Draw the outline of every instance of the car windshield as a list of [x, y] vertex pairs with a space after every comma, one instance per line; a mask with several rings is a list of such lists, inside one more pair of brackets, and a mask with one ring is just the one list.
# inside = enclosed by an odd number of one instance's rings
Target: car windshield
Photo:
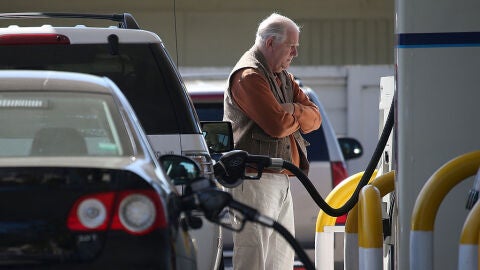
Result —
[[132, 155], [133, 148], [120, 114], [111, 95], [87, 93], [34, 91], [13, 91], [0, 93], [0, 157], [50, 156], [121, 156]]

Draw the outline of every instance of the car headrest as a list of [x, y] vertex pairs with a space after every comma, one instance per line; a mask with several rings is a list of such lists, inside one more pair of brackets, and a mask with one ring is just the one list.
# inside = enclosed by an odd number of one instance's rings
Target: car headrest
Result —
[[43, 128], [38, 130], [35, 135], [32, 144], [30, 155], [35, 156], [79, 156], [86, 155], [88, 151], [87, 150], [86, 141], [79, 131], [73, 128], [57, 127], [49, 127], [47, 128]]

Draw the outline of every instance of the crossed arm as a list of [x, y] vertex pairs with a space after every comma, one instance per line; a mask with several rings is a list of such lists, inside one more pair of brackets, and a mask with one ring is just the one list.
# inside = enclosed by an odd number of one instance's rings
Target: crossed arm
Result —
[[245, 69], [238, 72], [233, 76], [232, 92], [234, 100], [247, 116], [259, 125], [270, 136], [279, 138], [287, 136], [300, 129], [302, 133], [308, 133], [319, 128], [321, 124], [322, 119], [317, 106], [312, 102], [308, 98], [292, 78], [294, 95], [293, 102], [281, 104], [277, 101], [269, 87], [269, 84], [264, 76], [253, 69]]

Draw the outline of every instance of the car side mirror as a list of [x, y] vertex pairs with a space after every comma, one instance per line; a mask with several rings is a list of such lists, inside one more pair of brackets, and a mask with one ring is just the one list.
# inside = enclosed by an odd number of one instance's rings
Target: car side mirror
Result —
[[355, 159], [361, 157], [363, 154], [363, 148], [360, 142], [356, 139], [348, 137], [339, 137], [341, 138], [337, 138], [342, 152], [345, 159], [346, 160]]
[[[200, 189], [209, 186], [209, 180], [206, 178], [202, 178], [200, 174], [200, 169], [196, 162], [188, 157], [171, 154], [166, 155], [159, 156], [159, 161], [165, 172], [171, 179], [174, 185], [178, 186], [185, 185], [188, 187], [185, 194], [182, 194], [182, 197], [187, 199], [180, 199], [180, 209], [186, 213], [185, 218], [181, 223], [190, 228], [195, 229], [201, 228], [203, 223], [200, 217], [192, 215], [191, 211], [197, 207], [194, 199], [195, 197], [191, 194], [196, 191], [195, 188]], [[193, 184], [197, 187], [192, 187]]]
[[228, 152], [234, 149], [233, 134], [231, 123], [226, 121], [201, 121], [201, 127], [203, 134], [209, 150], [211, 154], [216, 153], [223, 153]]
[[186, 185], [190, 184], [196, 180], [200, 177], [200, 169], [196, 162], [191, 159], [187, 157], [178, 155], [160, 155], [159, 161], [167, 175], [170, 177], [174, 185]]

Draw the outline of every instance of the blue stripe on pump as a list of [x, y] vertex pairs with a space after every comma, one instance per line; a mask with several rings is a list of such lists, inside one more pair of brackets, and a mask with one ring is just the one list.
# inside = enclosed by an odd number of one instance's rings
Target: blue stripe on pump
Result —
[[447, 47], [480, 47], [480, 32], [449, 32], [447, 33], [411, 33], [397, 34], [397, 48], [424, 48]]

